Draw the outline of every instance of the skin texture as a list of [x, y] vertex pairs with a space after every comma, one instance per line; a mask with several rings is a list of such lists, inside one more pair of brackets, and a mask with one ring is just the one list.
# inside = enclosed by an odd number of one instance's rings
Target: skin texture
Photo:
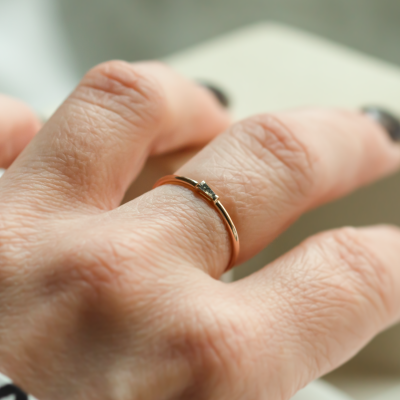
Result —
[[230, 257], [230, 243], [225, 227], [215, 210], [204, 199], [184, 187], [165, 185], [119, 206], [126, 190], [150, 156], [211, 142], [176, 172], [207, 183], [215, 190], [237, 226], [241, 242], [240, 263], [260, 251], [306, 210], [341, 196], [358, 187], [396, 170], [400, 162], [400, 149], [376, 123], [359, 113], [344, 110], [310, 109], [255, 116], [230, 127], [229, 117], [211, 94], [158, 63], [130, 64], [114, 60], [94, 68], [18, 157], [0, 180], [0, 370], [39, 399], [106, 400], [242, 400], [289, 399], [298, 389], [352, 357], [370, 338], [400, 318], [400, 233], [396, 227], [344, 228], [314, 236], [254, 275], [229, 285], [218, 281]]
[[6, 96], [0, 94], [0, 127], [1, 131], [0, 138], [0, 168], [8, 168], [14, 160], [23, 149], [29, 142], [41, 127], [41, 124], [30, 108], [20, 101], [16, 99]]

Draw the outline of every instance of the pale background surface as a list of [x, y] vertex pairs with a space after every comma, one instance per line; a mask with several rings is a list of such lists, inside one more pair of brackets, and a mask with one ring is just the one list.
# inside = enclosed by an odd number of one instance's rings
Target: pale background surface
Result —
[[100, 62], [113, 58], [132, 60], [164, 57], [174, 52], [250, 23], [267, 20], [276, 20], [308, 31], [400, 65], [400, 48], [399, 44], [400, 28], [400, 0], [394, 0], [0, 0], [0, 91], [17, 95], [27, 100], [38, 109], [60, 102], [87, 69]]
[[[398, 42], [400, 2], [394, 1], [263, 1], [162, 1], [150, 0], [136, 1], [122, 0], [106, 1], [0, 0], [0, 91], [20, 97], [45, 114], [61, 102], [87, 68], [98, 62], [114, 57], [132, 59], [165, 55], [172, 51], [246, 22], [267, 17], [281, 19], [354, 46], [386, 59], [400, 64]], [[394, 67], [303, 33], [275, 25], [259, 26], [243, 31], [173, 57], [169, 61], [184, 73], [197, 78], [208, 78], [227, 90], [233, 100], [233, 111], [238, 118], [255, 112], [308, 104], [343, 105], [354, 107], [373, 102], [397, 109], [400, 78], [398, 70]], [[399, 176], [395, 176], [342, 200], [313, 212], [303, 218], [262, 254], [235, 272], [237, 278], [259, 267], [296, 244], [306, 236], [320, 230], [348, 224], [357, 225], [383, 222], [400, 223], [400, 214], [397, 210], [400, 194]], [[357, 399], [370, 400], [395, 384], [400, 376], [400, 328], [394, 328], [379, 337], [353, 360], [328, 378]], [[400, 398], [398, 393], [389, 399]]]

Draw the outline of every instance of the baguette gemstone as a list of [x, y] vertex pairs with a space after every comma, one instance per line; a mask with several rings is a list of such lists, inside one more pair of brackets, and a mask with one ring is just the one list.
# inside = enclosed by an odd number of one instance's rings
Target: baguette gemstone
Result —
[[197, 188], [200, 190], [208, 197], [214, 202], [218, 200], [218, 197], [206, 183], [204, 180], [197, 185]]

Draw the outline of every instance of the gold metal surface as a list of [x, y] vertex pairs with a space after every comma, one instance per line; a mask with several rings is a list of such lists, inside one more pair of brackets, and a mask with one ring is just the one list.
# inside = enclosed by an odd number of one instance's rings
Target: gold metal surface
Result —
[[200, 182], [200, 183], [194, 180], [183, 176], [173, 175], [167, 175], [160, 179], [155, 183], [154, 188], [167, 184], [170, 184], [182, 186], [189, 188], [199, 194], [213, 205], [219, 213], [226, 226], [230, 236], [232, 245], [231, 257], [225, 272], [232, 268], [234, 265], [238, 255], [240, 246], [238, 234], [235, 226], [230, 216], [219, 200], [219, 198], [211, 188], [207, 185], [205, 181]]

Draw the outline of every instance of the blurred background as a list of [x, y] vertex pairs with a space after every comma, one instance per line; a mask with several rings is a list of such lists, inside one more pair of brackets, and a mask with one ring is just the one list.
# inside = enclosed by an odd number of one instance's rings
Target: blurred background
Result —
[[[45, 114], [61, 103], [87, 70], [100, 62], [112, 59], [136, 60], [162, 58], [191, 47], [204, 41], [253, 23], [264, 21], [276, 21], [301, 29], [388, 62], [400, 68], [400, 0], [0, 0], [0, 92], [21, 98], [31, 105], [37, 112]], [[400, 214], [397, 210], [400, 199], [400, 175], [396, 175], [336, 202], [320, 208], [306, 215], [256, 258], [235, 270], [235, 278], [240, 279], [297, 244], [304, 238], [321, 230], [346, 225], [362, 225], [386, 222], [400, 224]], [[351, 392], [354, 381], [360, 380], [366, 388], [364, 398], [368, 399], [368, 376], [374, 377], [375, 386], [400, 379], [400, 327], [396, 326], [379, 336], [355, 358], [326, 378]]]
[[60, 102], [84, 73], [88, 69], [99, 62], [114, 58], [129, 60], [160, 58], [205, 40], [257, 21], [275, 20], [309, 31], [396, 64], [400, 64], [400, 48], [399, 44], [400, 26], [400, 1], [396, 0], [0, 0], [0, 91], [23, 98], [39, 110]]

